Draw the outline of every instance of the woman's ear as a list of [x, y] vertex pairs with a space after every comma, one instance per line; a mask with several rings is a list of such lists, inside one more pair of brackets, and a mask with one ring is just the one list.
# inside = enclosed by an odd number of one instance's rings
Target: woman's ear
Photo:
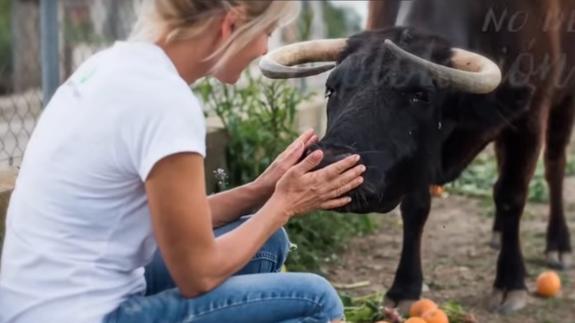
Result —
[[224, 16], [221, 22], [221, 40], [224, 42], [228, 40], [236, 29], [241, 18], [241, 9], [235, 7], [234, 9], [227, 11]]

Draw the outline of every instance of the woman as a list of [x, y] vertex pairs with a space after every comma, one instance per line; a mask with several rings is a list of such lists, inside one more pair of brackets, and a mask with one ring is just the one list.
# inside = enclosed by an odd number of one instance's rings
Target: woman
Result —
[[[213, 196], [206, 196], [204, 179], [205, 129], [202, 111], [188, 85], [208, 74], [225, 83], [235, 83], [248, 63], [266, 52], [269, 33], [298, 10], [297, 1], [206, 0], [153, 0], [140, 18], [131, 41], [118, 43], [88, 60], [58, 90], [41, 117], [28, 146], [9, 209], [0, 280], [0, 322], [336, 322], [343, 317], [342, 306], [333, 288], [323, 279], [312, 274], [278, 273], [287, 253], [288, 241], [282, 227], [291, 218], [318, 208], [328, 209], [345, 205], [351, 200], [343, 195], [361, 184], [364, 166], [358, 164], [359, 156], [352, 156], [322, 170], [312, 171], [322, 159], [322, 151], [316, 151], [298, 163], [306, 147], [318, 138], [310, 131], [304, 133], [253, 183]], [[252, 217], [240, 220], [239, 216], [259, 205], [263, 205]]]

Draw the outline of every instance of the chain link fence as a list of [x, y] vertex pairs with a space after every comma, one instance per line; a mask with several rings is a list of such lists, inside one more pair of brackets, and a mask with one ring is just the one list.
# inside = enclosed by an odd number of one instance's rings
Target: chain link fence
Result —
[[[88, 57], [97, 51], [108, 46], [116, 40], [126, 38], [135, 19], [138, 8], [142, 0], [0, 0], [0, 169], [18, 167], [21, 162], [26, 145], [44, 105], [43, 81], [43, 66], [55, 67], [57, 78], [54, 87], [64, 80]], [[41, 52], [47, 48], [42, 46], [43, 42], [49, 47], [57, 43], [55, 59], [51, 59]], [[41, 19], [56, 20], [44, 22], [57, 26], [57, 32], [48, 32], [41, 30], [45, 25]], [[56, 14], [51, 16], [45, 12], [52, 5]]]

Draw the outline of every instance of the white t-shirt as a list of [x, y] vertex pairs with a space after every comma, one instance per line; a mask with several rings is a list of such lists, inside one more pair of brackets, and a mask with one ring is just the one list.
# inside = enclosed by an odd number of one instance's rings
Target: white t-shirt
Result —
[[97, 54], [82, 65], [67, 82], [60, 87], [43, 113], [29, 142], [8, 210], [6, 234], [0, 267], [0, 323], [22, 322], [29, 323], [98, 322], [130, 295], [142, 294], [145, 289], [144, 268], [156, 249], [145, 191], [144, 182], [154, 164], [166, 156], [180, 152], [195, 152], [205, 157], [205, 120], [199, 103], [162, 49], [150, 43], [136, 42], [118, 42], [111, 48]]

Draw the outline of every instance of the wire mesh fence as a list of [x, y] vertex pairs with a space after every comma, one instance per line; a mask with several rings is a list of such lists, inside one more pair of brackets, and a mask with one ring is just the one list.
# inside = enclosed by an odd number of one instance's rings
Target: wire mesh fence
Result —
[[[141, 0], [0, 0], [0, 169], [16, 167], [20, 164], [27, 144], [45, 102], [42, 90], [42, 67], [46, 65], [57, 66], [58, 77], [56, 86], [70, 75], [88, 57], [97, 51], [108, 46], [116, 40], [126, 38], [135, 19]], [[56, 5], [57, 15], [47, 19], [57, 19], [56, 23], [58, 32], [54, 33], [43, 33], [41, 19], [45, 9], [42, 5], [43, 1]], [[42, 40], [48, 44], [58, 44], [55, 61], [46, 61], [46, 57], [42, 55]]]

